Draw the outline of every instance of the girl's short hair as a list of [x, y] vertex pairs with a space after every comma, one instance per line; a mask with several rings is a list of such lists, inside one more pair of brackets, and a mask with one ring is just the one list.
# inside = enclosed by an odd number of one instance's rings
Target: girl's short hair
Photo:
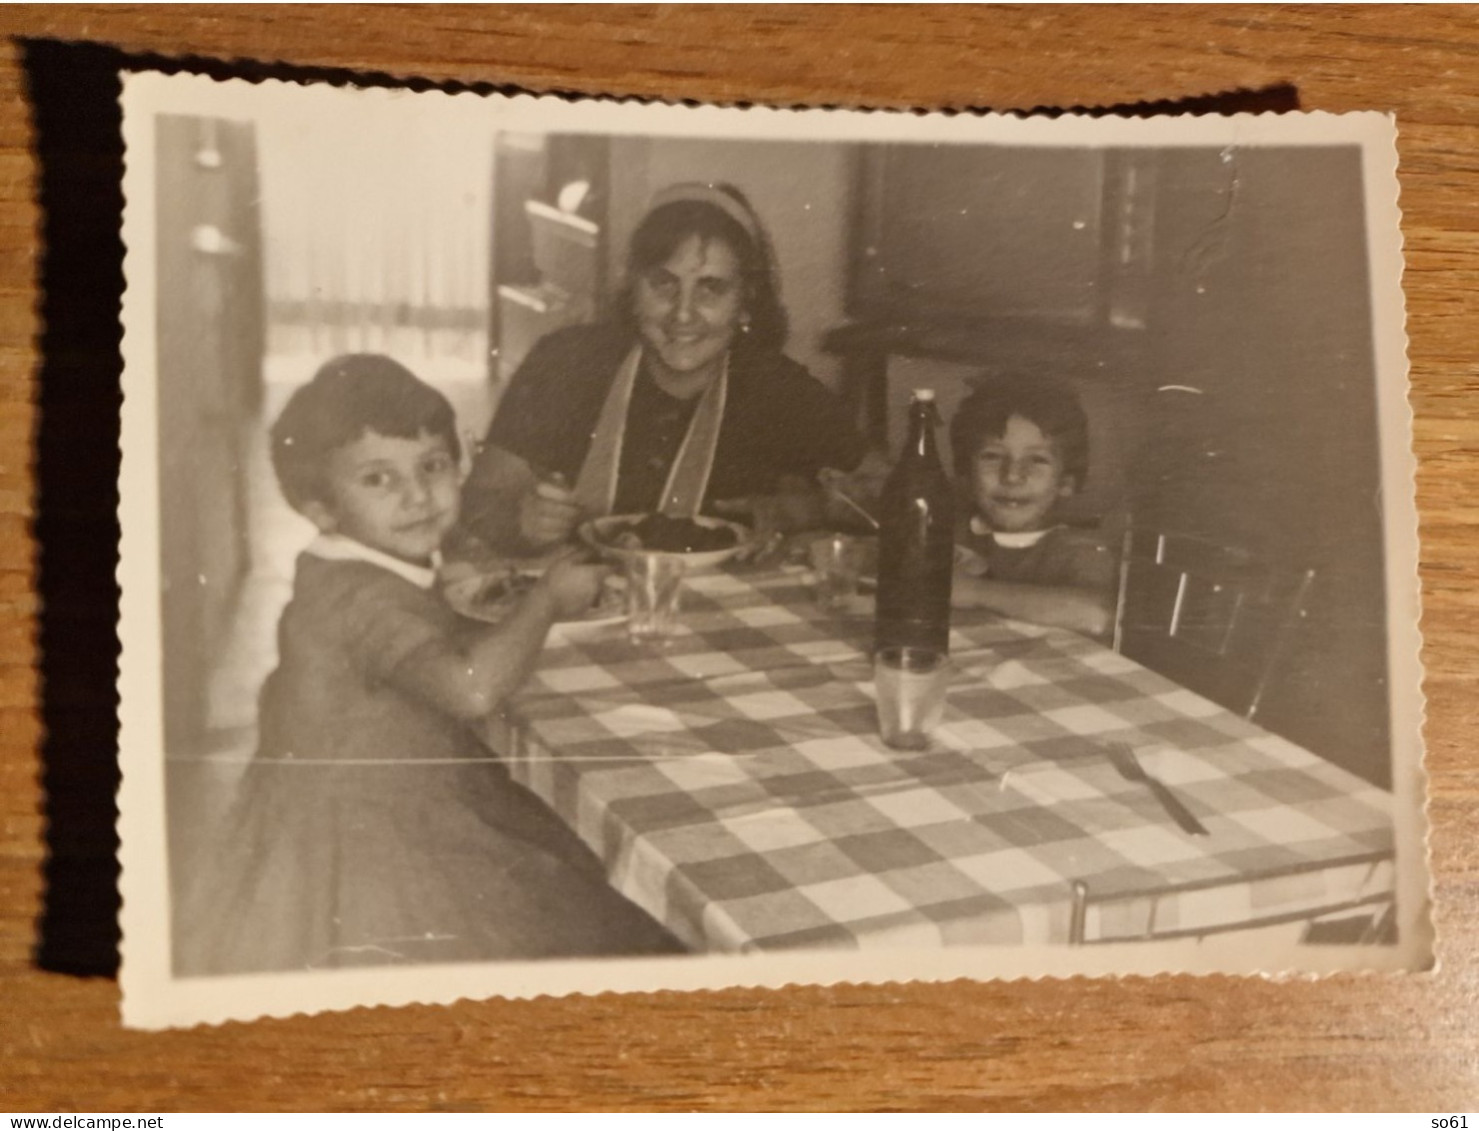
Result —
[[649, 271], [664, 264], [686, 240], [696, 235], [702, 243], [717, 239], [729, 247], [738, 259], [750, 329], [744, 337], [750, 346], [779, 352], [787, 336], [788, 320], [780, 299], [769, 242], [747, 197], [734, 185], [720, 184], [713, 188], [731, 198], [740, 209], [754, 219], [753, 236], [741, 223], [717, 205], [696, 199], [680, 199], [661, 204], [647, 213], [633, 233], [628, 244], [626, 282], [617, 299], [616, 316], [629, 323], [633, 320], [633, 290], [636, 280]]
[[336, 357], [322, 365], [310, 382], [295, 391], [270, 430], [270, 448], [273, 467], [285, 499], [298, 511], [308, 502], [327, 502], [327, 469], [331, 454], [372, 431], [386, 437], [412, 439], [425, 432], [445, 440], [454, 459], [462, 457], [453, 408], [444, 396], [390, 357], [372, 354], [353, 354]]
[[952, 419], [950, 430], [953, 458], [958, 476], [970, 475], [972, 463], [986, 439], [1004, 437], [1009, 419], [1015, 416], [1032, 422], [1057, 446], [1067, 476], [1074, 480], [1075, 489], [1081, 489], [1088, 472], [1089, 458], [1088, 420], [1078, 396], [1070, 384], [1054, 377], [1015, 374], [998, 377], [982, 377], [973, 382], [974, 390], [961, 404]]

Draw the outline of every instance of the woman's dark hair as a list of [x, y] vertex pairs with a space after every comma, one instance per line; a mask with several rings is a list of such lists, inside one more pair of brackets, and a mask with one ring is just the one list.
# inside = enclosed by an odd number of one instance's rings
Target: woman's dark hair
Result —
[[[633, 289], [638, 278], [665, 263], [686, 240], [696, 235], [702, 243], [717, 239], [730, 248], [738, 260], [750, 331], [736, 338], [734, 345], [774, 351], [782, 349], [788, 330], [787, 317], [779, 296], [768, 239], [756, 218], [754, 238], [741, 223], [718, 205], [700, 200], [679, 199], [659, 205], [645, 216], [629, 240], [625, 285], [617, 298], [616, 316], [630, 325], [633, 321]], [[712, 187], [730, 198], [752, 218], [756, 214], [744, 194], [733, 185], [721, 184]]]
[[1081, 489], [1088, 472], [1089, 458], [1088, 420], [1078, 396], [1069, 383], [1052, 377], [1015, 374], [997, 377], [983, 377], [973, 381], [974, 391], [962, 402], [951, 421], [950, 430], [953, 458], [958, 476], [968, 476], [977, 453], [986, 439], [1004, 437], [1009, 419], [1016, 416], [1035, 424], [1058, 448], [1066, 475], [1074, 480], [1075, 489]]
[[308, 502], [327, 502], [326, 471], [331, 454], [372, 431], [386, 437], [412, 439], [424, 432], [445, 439], [454, 460], [461, 456], [453, 408], [442, 394], [413, 375], [406, 367], [384, 355], [352, 354], [337, 357], [323, 364], [310, 382], [296, 390], [270, 430], [270, 448], [273, 467], [284, 497], [298, 511]]

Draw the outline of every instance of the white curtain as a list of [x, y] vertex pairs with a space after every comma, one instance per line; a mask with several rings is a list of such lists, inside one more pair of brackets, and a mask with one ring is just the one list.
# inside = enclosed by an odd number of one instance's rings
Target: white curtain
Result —
[[329, 102], [296, 119], [280, 116], [263, 123], [259, 134], [265, 267], [271, 349], [315, 353], [366, 350], [473, 358], [487, 357], [493, 131], [481, 114], [442, 114], [435, 131], [426, 130], [425, 105], [407, 98], [346, 96], [341, 101]]

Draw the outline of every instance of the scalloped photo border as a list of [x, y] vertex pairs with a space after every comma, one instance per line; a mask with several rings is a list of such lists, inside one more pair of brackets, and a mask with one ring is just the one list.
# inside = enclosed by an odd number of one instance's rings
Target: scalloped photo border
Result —
[[[1431, 970], [1434, 960], [1423, 769], [1417, 522], [1404, 315], [1395, 120], [1381, 113], [1175, 116], [1139, 118], [743, 108], [352, 87], [135, 72], [125, 74], [122, 98], [125, 157], [122, 458], [120, 481], [120, 810], [123, 1021], [129, 1027], [160, 1028], [353, 1008], [479, 999], [817, 984], [1213, 974], [1298, 978], [1336, 973]], [[1223, 147], [1233, 158], [1244, 147], [1359, 147], [1367, 240], [1381, 468], [1394, 822], [1399, 929], [1395, 946], [1289, 946], [1250, 954], [1235, 935], [1192, 941], [1062, 947], [978, 947], [764, 952], [759, 954], [391, 967], [211, 978], [172, 976], [163, 737], [158, 425], [156, 410], [154, 116], [165, 113], [239, 118], [275, 114], [304, 117], [350, 98], [370, 107], [410, 104], [427, 132], [456, 119], [485, 122], [491, 141], [494, 130], [825, 143], [886, 142], [1072, 147]]]

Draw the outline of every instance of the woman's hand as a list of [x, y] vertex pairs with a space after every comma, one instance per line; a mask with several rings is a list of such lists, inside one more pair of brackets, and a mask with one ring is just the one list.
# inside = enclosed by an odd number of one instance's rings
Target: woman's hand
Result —
[[827, 498], [827, 521], [845, 529], [861, 521], [876, 531], [879, 521], [874, 517], [878, 512], [880, 499], [891, 468], [885, 454], [871, 449], [851, 472], [844, 472], [834, 469], [821, 469], [816, 479]]
[[528, 557], [567, 540], [585, 515], [564, 478], [558, 473], [541, 474], [523, 458], [489, 443], [478, 452], [463, 490], [463, 509], [460, 534], [464, 542], [492, 555]]
[[584, 510], [562, 478], [537, 480], [519, 501], [518, 521], [520, 537], [533, 548], [543, 548], [568, 540], [584, 516]]
[[716, 501], [713, 506], [718, 513], [748, 522], [752, 531], [752, 541], [735, 555], [737, 560], [764, 564], [772, 560], [779, 554], [784, 543], [782, 506], [776, 497], [758, 495], [729, 500]]
[[783, 476], [777, 491], [772, 494], [758, 494], [736, 499], [716, 501], [713, 506], [718, 513], [746, 520], [752, 525], [753, 539], [750, 545], [739, 557], [760, 564], [774, 560], [783, 551], [785, 534], [819, 527], [825, 517], [826, 499], [819, 487], [798, 477]]

